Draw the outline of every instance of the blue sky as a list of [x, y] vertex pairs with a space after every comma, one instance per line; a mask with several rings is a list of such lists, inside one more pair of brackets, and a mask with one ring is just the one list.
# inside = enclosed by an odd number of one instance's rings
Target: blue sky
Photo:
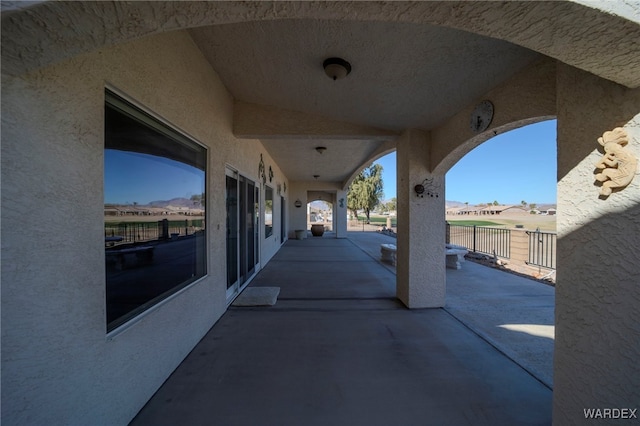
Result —
[[105, 177], [104, 188], [105, 204], [131, 204], [136, 203], [144, 205], [152, 201], [167, 200], [180, 197], [188, 198], [204, 192], [204, 172], [194, 167], [162, 157], [110, 149], [105, 149]]
[[[498, 202], [502, 204], [518, 204], [522, 201], [539, 204], [556, 203], [556, 120], [551, 120], [523, 127], [497, 136], [485, 142], [469, 153], [450, 169], [446, 176], [446, 200], [474, 204]], [[142, 205], [154, 201], [180, 197], [189, 198], [193, 195], [204, 192], [203, 172], [190, 166], [170, 160], [141, 154], [105, 149], [105, 203], [128, 204], [135, 202]], [[375, 161], [383, 166], [384, 200], [396, 197], [396, 153], [394, 152]]]
[[[556, 203], [557, 158], [556, 141], [556, 119], [530, 125], [497, 136], [485, 142], [470, 152], [451, 168], [446, 175], [446, 192], [445, 197], [447, 201], [469, 202], [471, 205], [496, 201], [502, 204], [519, 204], [523, 201], [540, 204], [549, 203]], [[384, 199], [389, 199], [396, 196], [396, 156], [394, 152], [375, 161], [383, 166]]]

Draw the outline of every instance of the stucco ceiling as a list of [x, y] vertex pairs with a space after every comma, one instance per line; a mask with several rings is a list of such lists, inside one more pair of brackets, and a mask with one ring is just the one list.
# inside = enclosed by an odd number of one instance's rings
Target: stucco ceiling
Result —
[[[192, 37], [233, 96], [239, 101], [297, 111], [349, 123], [397, 132], [411, 128], [430, 129], [479, 99], [488, 91], [537, 58], [538, 54], [509, 43], [457, 30], [435, 26], [392, 22], [307, 20], [306, 19], [253, 22], [202, 27], [190, 30]], [[379, 138], [368, 140], [325, 140], [310, 134], [300, 139], [261, 138], [266, 148], [291, 180], [309, 180], [318, 166], [319, 156], [313, 148], [319, 145], [329, 148], [322, 156], [322, 179], [343, 182], [383, 143]], [[352, 72], [346, 79], [334, 81], [325, 75], [322, 66], [323, 60], [334, 55], [351, 62]]]
[[[240, 118], [234, 114], [234, 123], [251, 121], [252, 113], [273, 106], [305, 120], [305, 127], [292, 132], [260, 132], [258, 125], [235, 135], [241, 138], [259, 138], [290, 179], [307, 181], [313, 167], [313, 146], [335, 142], [322, 157], [333, 166], [321, 179], [343, 182], [362, 165], [362, 161], [388, 149], [388, 142], [378, 136], [410, 128], [432, 129], [456, 112], [475, 103], [487, 92], [541, 54], [630, 88], [640, 86], [638, 45], [640, 27], [635, 1], [604, 2], [595, 0], [507, 2], [487, 1], [388, 1], [374, 2], [352, 1], [139, 1], [133, 2], [111, 1], [9, 1], [2, 1], [2, 75], [18, 75], [88, 52], [160, 33], [188, 29], [235, 99], [252, 112]], [[353, 64], [353, 73], [344, 81], [330, 81], [322, 72], [321, 62], [328, 56], [341, 56]], [[333, 118], [344, 131], [331, 135], [325, 127]], [[314, 133], [314, 117], [323, 124], [322, 131]], [[280, 128], [291, 129], [291, 122], [282, 122]], [[360, 131], [368, 126], [376, 126], [372, 132]]]

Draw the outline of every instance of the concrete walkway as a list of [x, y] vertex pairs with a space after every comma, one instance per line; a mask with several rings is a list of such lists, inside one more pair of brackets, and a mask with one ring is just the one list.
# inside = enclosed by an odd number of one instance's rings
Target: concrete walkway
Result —
[[[537, 281], [467, 261], [463, 263], [461, 270], [447, 269], [447, 286], [445, 310], [508, 356], [549, 387], [553, 388], [553, 367], [555, 288]], [[395, 244], [396, 238], [375, 232], [348, 232], [349, 239], [375, 259], [380, 259], [380, 244]], [[395, 274], [395, 267], [387, 263], [382, 264]]]
[[281, 291], [276, 305], [271, 307], [231, 308], [208, 333], [133, 421], [132, 425], [350, 425], [546, 425], [551, 423], [551, 390], [444, 309], [408, 310], [395, 299], [395, 274], [347, 239], [309, 238], [288, 241], [252, 282], [250, 286], [279, 286]]

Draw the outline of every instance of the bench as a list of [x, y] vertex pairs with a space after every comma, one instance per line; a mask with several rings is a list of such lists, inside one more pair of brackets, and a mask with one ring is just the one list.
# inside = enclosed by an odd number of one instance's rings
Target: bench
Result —
[[[445, 244], [446, 267], [453, 269], [461, 269], [461, 262], [465, 261], [464, 257], [468, 252], [467, 247], [449, 244]], [[397, 247], [393, 244], [381, 244], [381, 261], [391, 263], [394, 267], [396, 264], [396, 255]]]
[[396, 264], [396, 253], [397, 249], [396, 245], [392, 244], [381, 244], [381, 261], [391, 263], [394, 267]]
[[[145, 265], [152, 263], [153, 260], [154, 246], [139, 246], [135, 247], [126, 248], [115, 250], [106, 250], [106, 258], [107, 264], [113, 266], [117, 269], [121, 270], [130, 267]], [[135, 259], [132, 263], [131, 255], [135, 255]], [[131, 259], [127, 262], [127, 256]]]
[[110, 237], [105, 237], [105, 245], [107, 246], [111, 246], [115, 245], [116, 242], [120, 242], [123, 241], [124, 238], [121, 236], [108, 236]]
[[468, 253], [468, 249], [466, 247], [457, 245], [450, 244], [446, 244], [445, 247], [446, 263], [446, 267], [452, 269], [462, 269], [461, 263], [465, 261], [465, 257], [464, 256]]

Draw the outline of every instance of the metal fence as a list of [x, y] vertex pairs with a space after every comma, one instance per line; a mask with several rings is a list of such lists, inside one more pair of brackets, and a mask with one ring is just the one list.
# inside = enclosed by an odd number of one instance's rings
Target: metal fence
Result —
[[142, 242], [168, 238], [171, 236], [183, 236], [192, 234], [198, 230], [202, 229], [202, 220], [188, 220], [172, 221], [160, 220], [162, 221], [105, 223], [104, 231], [105, 241], [108, 245], [116, 245], [126, 243]]
[[464, 246], [471, 251], [508, 258], [510, 257], [511, 235], [511, 231], [508, 229], [484, 227], [465, 225], [451, 225], [447, 223], [446, 239], [447, 243]]
[[529, 237], [528, 242], [528, 259], [527, 264], [532, 265], [539, 266], [551, 269], [556, 269], [556, 249], [557, 235], [554, 233], [548, 233], [537, 231], [525, 231]]

